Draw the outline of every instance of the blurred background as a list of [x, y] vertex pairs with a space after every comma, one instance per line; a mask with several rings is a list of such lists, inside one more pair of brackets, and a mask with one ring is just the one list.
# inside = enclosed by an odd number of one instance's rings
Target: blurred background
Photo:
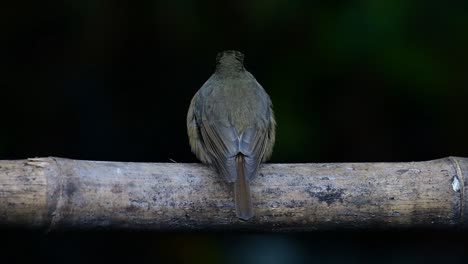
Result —
[[[45, 1], [3, 1], [0, 5], [0, 110], [2, 114], [0, 125], [0, 159], [22, 159], [30, 157], [55, 156], [77, 159], [146, 162], [198, 162], [190, 151], [186, 134], [185, 117], [191, 98], [214, 71], [216, 53], [226, 49], [244, 51], [246, 68], [253, 74], [271, 96], [278, 123], [277, 141], [271, 162], [346, 162], [415, 161], [442, 158], [450, 155], [468, 157], [468, 86], [468, 1], [374, 1], [370, 0], [328, 1], [243, 0], [230, 2], [174, 0], [170, 1], [49, 0]], [[0, 254], [8, 260], [43, 261], [51, 263], [80, 263], [92, 261], [136, 261], [147, 264], [170, 259], [174, 263], [301, 263], [308, 262], [331, 263], [415, 263], [464, 262], [468, 245], [463, 233], [443, 231], [359, 231], [316, 232], [301, 234], [279, 234], [133, 233], [114, 231], [49, 233], [10, 229], [0, 231]]]

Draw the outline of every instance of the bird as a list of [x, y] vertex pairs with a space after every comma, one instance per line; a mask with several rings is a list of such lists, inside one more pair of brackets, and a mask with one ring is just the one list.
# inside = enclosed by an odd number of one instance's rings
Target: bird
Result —
[[228, 50], [217, 53], [215, 71], [196, 93], [191, 101], [187, 116], [187, 130], [191, 149], [198, 159], [213, 168], [229, 183], [234, 183], [234, 197], [236, 216], [242, 220], [248, 220], [254, 216], [250, 187], [251, 180], [257, 175], [260, 165], [271, 157], [275, 140], [276, 123], [272, 107], [272, 102], [268, 94], [251, 73], [244, 68], [244, 54], [238, 51]]

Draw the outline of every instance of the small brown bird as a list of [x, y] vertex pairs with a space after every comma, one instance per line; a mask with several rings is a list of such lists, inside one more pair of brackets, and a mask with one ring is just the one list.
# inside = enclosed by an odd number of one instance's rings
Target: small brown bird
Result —
[[229, 182], [234, 184], [234, 191], [237, 217], [244, 220], [250, 219], [254, 214], [251, 197], [249, 182], [257, 174], [260, 164], [271, 156], [275, 138], [275, 121], [270, 98], [263, 88], [256, 80], [253, 75], [244, 68], [243, 61], [244, 55], [237, 51], [225, 51], [218, 54], [216, 61], [216, 69], [214, 73], [199, 90], [192, 99], [187, 116], [187, 124], [189, 140], [192, 150], [202, 162], [211, 166]]

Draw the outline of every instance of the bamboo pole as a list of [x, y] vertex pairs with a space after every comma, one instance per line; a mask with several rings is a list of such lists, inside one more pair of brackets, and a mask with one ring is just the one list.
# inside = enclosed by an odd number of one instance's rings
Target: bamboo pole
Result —
[[464, 207], [468, 200], [464, 190], [468, 177], [468, 158], [453, 157], [423, 162], [393, 163], [265, 164], [251, 185], [256, 216], [247, 222], [237, 219], [234, 212], [232, 188], [208, 168], [200, 164], [111, 162], [74, 160], [50, 157], [24, 160], [0, 161], [0, 225], [38, 228], [46, 230], [112, 228], [138, 230], [223, 230], [292, 231], [338, 229], [402, 228], [439, 228], [467, 226], [468, 218]]

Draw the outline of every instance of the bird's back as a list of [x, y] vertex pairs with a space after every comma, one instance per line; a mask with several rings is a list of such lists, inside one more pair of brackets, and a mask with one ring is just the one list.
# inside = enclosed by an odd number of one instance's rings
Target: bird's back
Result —
[[253, 77], [252, 75], [247, 72], [244, 76], [236, 76], [215, 80], [210, 96], [206, 98], [204, 105], [203, 118], [208, 118], [220, 125], [234, 127], [238, 137], [249, 127], [257, 127], [260, 129], [267, 127], [270, 104], [268, 96], [264, 90]]
[[247, 179], [251, 179], [257, 171], [261, 161], [271, 152], [268, 148], [274, 139], [274, 121], [272, 116], [270, 99], [262, 87], [251, 74], [246, 71], [244, 73], [226, 77], [226, 76], [213, 75], [200, 90], [196, 103], [201, 111], [198, 112], [200, 123], [201, 137], [204, 141], [208, 156], [211, 162], [228, 181], [232, 182], [236, 180], [235, 156], [242, 153], [246, 160], [245, 170]]

